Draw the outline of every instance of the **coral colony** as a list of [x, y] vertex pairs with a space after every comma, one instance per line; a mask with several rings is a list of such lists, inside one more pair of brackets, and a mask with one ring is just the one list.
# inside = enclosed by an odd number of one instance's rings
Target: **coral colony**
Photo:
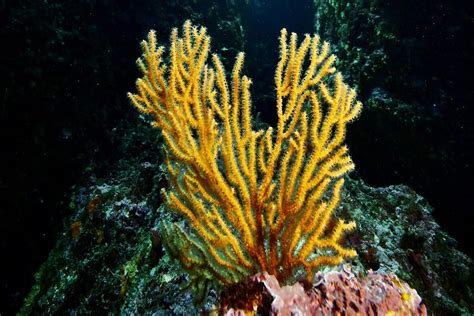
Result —
[[318, 35], [306, 35], [300, 45], [294, 32], [289, 37], [285, 28], [280, 31], [280, 57], [275, 73], [276, 107], [278, 120], [276, 128], [255, 130], [251, 115], [250, 79], [241, 73], [245, 54], [238, 54], [229, 82], [219, 56], [212, 55], [212, 63], [208, 63], [210, 40], [205, 28], [199, 28], [186, 21], [180, 38], [177, 29], [172, 30], [168, 61], [164, 60], [165, 47], [157, 46], [155, 32], [150, 30], [148, 40], [141, 43], [143, 54], [136, 62], [144, 76], [137, 80], [137, 93], [128, 95], [133, 105], [141, 112], [151, 116], [153, 126], [160, 130], [163, 137], [170, 188], [164, 192], [168, 207], [186, 218], [186, 226], [166, 223], [162, 226], [164, 243], [170, 255], [178, 260], [189, 273], [194, 283], [214, 282], [221, 285], [230, 285], [241, 282], [258, 273], [267, 273], [283, 283], [291, 282], [298, 271], [304, 272], [308, 280], [312, 280], [316, 272], [323, 266], [340, 264], [344, 259], [356, 256], [355, 250], [345, 247], [342, 240], [345, 233], [355, 228], [355, 222], [346, 222], [332, 216], [340, 202], [340, 194], [344, 181], [343, 176], [355, 168], [344, 142], [347, 124], [359, 115], [363, 106], [356, 99], [356, 92], [345, 84], [341, 74], [334, 69], [335, 56], [329, 53], [329, 43], [320, 41]]

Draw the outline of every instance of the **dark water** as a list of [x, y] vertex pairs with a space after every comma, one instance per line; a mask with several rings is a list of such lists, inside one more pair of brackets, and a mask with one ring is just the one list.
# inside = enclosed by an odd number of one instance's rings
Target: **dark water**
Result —
[[[301, 35], [314, 32], [315, 4], [311, 1], [271, 0], [182, 2], [166, 1], [63, 1], [59, 3], [20, 0], [0, 2], [1, 77], [0, 94], [1, 144], [0, 167], [0, 253], [3, 268], [0, 273], [0, 314], [7, 314], [17, 310], [33, 282], [33, 274], [46, 258], [62, 229], [63, 220], [67, 215], [72, 186], [88, 182], [83, 176], [85, 168], [93, 169], [98, 178], [108, 176], [108, 168], [116, 159], [122, 136], [116, 127], [139, 123], [124, 94], [133, 88], [137, 73], [134, 62], [139, 53], [138, 43], [150, 28], [158, 29], [159, 41], [166, 41], [171, 27], [179, 27], [186, 18], [207, 25], [215, 48], [220, 50], [229, 64], [237, 51], [246, 50], [246, 72], [253, 80], [253, 103], [261, 119], [271, 124], [275, 122], [273, 96], [273, 74], [278, 55], [277, 37], [282, 26]], [[378, 18], [395, 27], [400, 38], [410, 39], [411, 44], [399, 41], [404, 46], [384, 48], [406, 59], [405, 65], [414, 73], [406, 76], [408, 84], [367, 81], [359, 87], [361, 98], [368, 98], [375, 87], [381, 87], [406, 102], [419, 107], [425, 118], [408, 133], [417, 132], [419, 137], [413, 138], [393, 121], [388, 125], [362, 119], [350, 130], [349, 145], [359, 173], [370, 185], [407, 183], [424, 196], [435, 207], [437, 220], [459, 241], [461, 248], [472, 256], [474, 252], [469, 239], [474, 228], [474, 217], [471, 206], [473, 146], [472, 123], [473, 90], [472, 85], [472, 3], [468, 1], [404, 1], [386, 2]], [[391, 133], [404, 135], [411, 142], [388, 141], [382, 137], [388, 128]]]

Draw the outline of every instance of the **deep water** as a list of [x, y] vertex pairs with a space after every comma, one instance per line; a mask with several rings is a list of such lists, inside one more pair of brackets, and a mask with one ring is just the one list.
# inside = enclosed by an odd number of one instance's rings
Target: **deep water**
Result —
[[459, 248], [472, 257], [474, 252], [471, 236], [474, 229], [474, 216], [471, 199], [474, 152], [473, 128], [474, 100], [472, 85], [473, 49], [472, 31], [474, 18], [472, 1], [375, 1], [342, 1], [335, 8], [332, 1], [288, 0], [150, 1], [60, 1], [5, 0], [0, 2], [0, 140], [0, 255], [3, 261], [0, 276], [0, 315], [12, 314], [18, 310], [34, 281], [33, 276], [63, 232], [65, 220], [70, 214], [71, 195], [75, 187], [96, 184], [111, 174], [110, 167], [124, 155], [132, 156], [150, 149], [138, 144], [131, 152], [121, 151], [125, 131], [143, 123], [126, 98], [126, 92], [132, 90], [138, 73], [134, 62], [140, 53], [139, 42], [150, 28], [156, 28], [159, 42], [166, 44], [171, 28], [181, 26], [186, 19], [208, 27], [214, 50], [222, 55], [228, 70], [237, 51], [246, 51], [245, 73], [252, 78], [253, 107], [260, 120], [270, 124], [275, 124], [273, 73], [278, 57], [278, 37], [281, 27], [300, 34], [313, 33], [317, 24], [322, 37], [331, 41], [342, 60], [340, 69], [350, 84], [355, 86], [365, 107], [362, 118], [348, 129], [348, 144], [356, 165], [356, 174], [373, 186], [406, 184], [425, 197], [435, 210], [435, 217], [444, 229], [459, 242]]

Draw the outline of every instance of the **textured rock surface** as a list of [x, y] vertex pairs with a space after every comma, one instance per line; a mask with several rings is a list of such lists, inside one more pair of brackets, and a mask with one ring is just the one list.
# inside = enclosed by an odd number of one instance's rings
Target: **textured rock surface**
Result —
[[[93, 180], [89, 187], [78, 188], [71, 204], [73, 215], [67, 221], [61, 237], [48, 259], [36, 275], [36, 283], [25, 303], [22, 313], [96, 313], [100, 312], [149, 314], [154, 312], [177, 313], [196, 313], [202, 308], [209, 311], [215, 306], [218, 289], [198, 293], [206, 303], [194, 305], [191, 290], [184, 288], [187, 278], [163, 252], [156, 227], [159, 219], [175, 220], [160, 207], [160, 198], [156, 194], [166, 183], [164, 176], [156, 165], [145, 163], [133, 159], [121, 161], [116, 167], [110, 179]], [[420, 294], [429, 311], [437, 315], [469, 313], [474, 307], [474, 300], [472, 296], [473, 263], [471, 259], [456, 249], [456, 242], [442, 231], [431, 216], [431, 209], [425, 200], [406, 186], [394, 186], [383, 188], [370, 188], [362, 182], [349, 179], [339, 212], [339, 216], [349, 216], [358, 222], [358, 230], [350, 236], [348, 242], [357, 249], [359, 256], [352, 264], [354, 271], [377, 270], [386, 274], [393, 273], [405, 281]]]
[[408, 187], [403, 185], [375, 188], [366, 185], [360, 180], [348, 182], [340, 213], [347, 214], [358, 223], [357, 233], [352, 236], [350, 241], [355, 243], [359, 255], [356, 264], [365, 268], [382, 271], [388, 273], [394, 273], [416, 289], [427, 305], [428, 310], [438, 315], [457, 314], [466, 313], [474, 310], [473, 280], [474, 264], [472, 259], [457, 249], [457, 242], [443, 231], [432, 216], [432, 209], [425, 199]]
[[[472, 64], [473, 41], [466, 40], [474, 27], [473, 2], [436, 0], [428, 1], [401, 0], [397, 1], [369, 0], [365, 1], [353, 0], [344, 1], [316, 0], [315, 5], [315, 31], [332, 43], [349, 83], [358, 88], [359, 96], [364, 105], [364, 113], [347, 135], [352, 155], [362, 178], [372, 184], [380, 186], [396, 183], [403, 183], [409, 185], [429, 200], [436, 210], [435, 217], [469, 255], [474, 256], [474, 244], [470, 241], [474, 223], [474, 214], [471, 210], [471, 185], [472, 163], [474, 156], [473, 108], [469, 105], [474, 103], [474, 91], [471, 87], [471, 73], [467, 65]], [[459, 216], [465, 220], [458, 221]]]

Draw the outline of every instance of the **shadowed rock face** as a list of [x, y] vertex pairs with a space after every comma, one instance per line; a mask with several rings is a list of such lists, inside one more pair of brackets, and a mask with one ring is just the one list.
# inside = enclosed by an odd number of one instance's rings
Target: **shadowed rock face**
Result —
[[[395, 183], [405, 183], [427, 198], [435, 209], [435, 217], [444, 229], [460, 242], [460, 247], [472, 257], [474, 253], [474, 244], [470, 242], [474, 219], [471, 204], [470, 176], [474, 159], [474, 134], [472, 121], [474, 97], [468, 65], [472, 64], [473, 43], [467, 39], [474, 24], [472, 17], [473, 3], [464, 1], [391, 1], [371, 0], [367, 1], [315, 1], [315, 31], [338, 48], [337, 53], [349, 82], [357, 87], [365, 107], [364, 114], [354, 126], [348, 136], [348, 142], [362, 178], [373, 186], [384, 186]], [[462, 222], [456, 221], [459, 217], [465, 218]]]
[[[243, 39], [240, 30], [238, 4], [222, 1], [144, 1], [139, 4], [123, 1], [88, 2], [64, 1], [57, 3], [22, 0], [0, 2], [0, 38], [2, 42], [0, 92], [2, 154], [0, 156], [0, 197], [2, 213], [0, 224], [1, 254], [12, 254], [0, 276], [0, 312], [10, 314], [17, 311], [33, 281], [33, 275], [54, 245], [60, 232], [65, 214], [69, 214], [70, 187], [89, 176], [83, 176], [85, 168], [100, 177], [108, 174], [110, 166], [122, 155], [134, 155], [143, 150], [143, 144], [137, 143], [124, 152], [120, 149], [124, 141], [123, 131], [138, 125], [135, 112], [123, 110], [129, 108], [125, 93], [132, 84], [136, 73], [134, 62], [138, 53], [138, 47], [129, 43], [135, 43], [152, 27], [162, 31], [158, 36], [160, 41], [167, 41], [170, 30], [176, 23], [192, 17], [194, 21], [201, 22], [206, 18], [209, 29], [223, 37], [222, 41], [233, 60], [236, 51], [241, 49]], [[130, 139], [137, 130], [124, 137]]]

